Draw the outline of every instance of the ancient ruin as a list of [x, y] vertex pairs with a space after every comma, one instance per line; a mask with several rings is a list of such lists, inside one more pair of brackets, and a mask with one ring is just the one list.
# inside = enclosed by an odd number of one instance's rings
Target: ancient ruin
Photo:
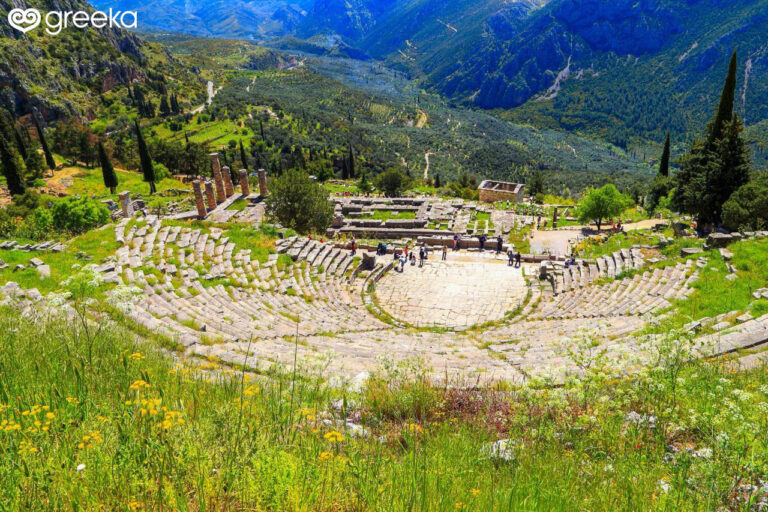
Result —
[[522, 202], [524, 198], [525, 185], [516, 183], [488, 180], [484, 180], [478, 188], [479, 194], [479, 199], [481, 202], [490, 203], [501, 201]]

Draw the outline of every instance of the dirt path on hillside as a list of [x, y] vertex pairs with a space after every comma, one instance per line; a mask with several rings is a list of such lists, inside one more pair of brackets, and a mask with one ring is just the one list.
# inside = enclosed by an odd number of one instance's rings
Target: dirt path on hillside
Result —
[[424, 154], [426, 164], [423, 175], [423, 179], [426, 181], [428, 178], [429, 171], [430, 167], [430, 162], [429, 157], [435, 154], [429, 151]]

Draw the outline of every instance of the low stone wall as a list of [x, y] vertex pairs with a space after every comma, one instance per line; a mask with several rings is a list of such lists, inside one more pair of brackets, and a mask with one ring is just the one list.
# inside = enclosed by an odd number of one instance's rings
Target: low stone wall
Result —
[[398, 229], [402, 228], [409, 229], [413, 229], [424, 228], [427, 224], [427, 220], [411, 219], [390, 219], [384, 222], [384, 227], [389, 228], [393, 228]]

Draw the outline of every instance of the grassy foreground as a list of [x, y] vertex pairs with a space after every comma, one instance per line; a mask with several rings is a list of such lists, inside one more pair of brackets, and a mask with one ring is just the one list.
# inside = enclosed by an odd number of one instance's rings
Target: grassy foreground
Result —
[[[0, 510], [345, 510], [713, 510], [723, 505], [730, 510], [747, 510], [767, 494], [768, 374], [763, 370], [740, 374], [709, 364], [684, 365], [683, 342], [660, 349], [662, 365], [631, 381], [607, 381], [597, 373], [559, 389], [518, 389], [513, 392], [452, 390], [429, 385], [415, 365], [386, 366], [358, 393], [330, 388], [306, 372], [301, 376], [252, 377], [221, 368], [211, 360], [182, 365], [108, 320], [84, 330], [83, 323], [21, 319], [13, 308], [0, 309]], [[513, 440], [502, 453], [510, 460], [492, 456], [487, 443], [505, 438]], [[358, 436], [343, 427], [345, 415], [368, 431]]]

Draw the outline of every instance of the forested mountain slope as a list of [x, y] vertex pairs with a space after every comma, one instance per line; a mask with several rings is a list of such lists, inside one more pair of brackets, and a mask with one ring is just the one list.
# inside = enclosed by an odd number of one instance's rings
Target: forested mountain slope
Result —
[[[93, 119], [104, 109], [123, 110], [124, 106], [118, 100], [124, 96], [128, 85], [134, 83], [145, 85], [150, 89], [172, 76], [173, 83], [166, 86], [179, 94], [182, 101], [192, 101], [192, 96], [204, 92], [199, 77], [158, 45], [147, 43], [126, 30], [110, 28], [98, 29], [79, 29], [71, 27], [54, 36], [45, 33], [42, 26], [25, 34], [2, 22], [0, 31], [0, 103], [19, 118], [37, 109], [46, 120], [56, 120], [72, 116]], [[67, 11], [92, 10], [87, 3], [76, 0], [43, 0], [26, 4], [45, 13], [51, 10]], [[5, 19], [13, 6], [6, 0], [0, 0], [0, 18]]]

